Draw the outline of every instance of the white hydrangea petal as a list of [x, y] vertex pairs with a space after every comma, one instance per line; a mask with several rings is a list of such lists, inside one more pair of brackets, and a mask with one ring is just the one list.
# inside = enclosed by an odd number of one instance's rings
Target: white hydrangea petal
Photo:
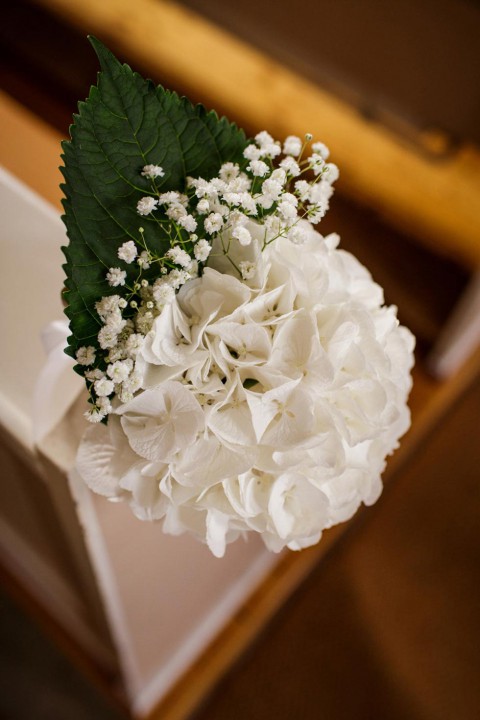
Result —
[[152, 329], [146, 337], [140, 353], [147, 361], [153, 364], [174, 366], [184, 363], [189, 355], [196, 349], [189, 344], [190, 336], [190, 328], [187, 319], [175, 300], [173, 302], [165, 306], [159, 316], [155, 319]]
[[239, 517], [243, 518], [248, 521], [249, 528], [255, 526], [258, 532], [266, 528], [265, 514], [267, 510], [270, 485], [270, 480], [263, 474], [256, 471], [243, 473], [237, 477], [223, 482], [223, 488], [226, 496], [233, 509]]
[[247, 319], [260, 325], [266, 324], [273, 325], [283, 321], [290, 314], [294, 312], [293, 299], [294, 299], [289, 287], [286, 285], [281, 285], [270, 290], [264, 290], [243, 307], [241, 313], [234, 314], [235, 320], [240, 321]]
[[272, 486], [268, 508], [271, 519], [280, 538], [291, 541], [296, 536], [297, 543], [303, 536], [309, 537], [314, 533], [319, 533], [324, 525], [328, 516], [328, 504], [326, 496], [320, 491], [309, 483], [302, 475], [294, 473], [288, 473], [277, 478]]
[[123, 418], [122, 423], [132, 449], [142, 457], [154, 461], [167, 460], [177, 452], [179, 446], [176, 436], [174, 428], [171, 423], [159, 423], [150, 421], [150, 426], [148, 425], [149, 421], [143, 418], [132, 420], [129, 418]]
[[312, 352], [314, 338], [318, 338], [318, 330], [315, 318], [309, 313], [300, 311], [285, 321], [276, 331], [272, 352], [272, 364], [284, 367], [291, 368], [292, 371], [303, 371], [307, 365]]
[[238, 445], [254, 446], [256, 441], [250, 409], [246, 401], [245, 402], [224, 405], [209, 414], [208, 425], [218, 438], [227, 443]]
[[[264, 328], [254, 323], [242, 324], [224, 321], [210, 325], [207, 332], [220, 338], [223, 347], [228, 348], [223, 354], [228, 358], [232, 365], [243, 364], [252, 364], [263, 363], [267, 361], [270, 355], [271, 349], [271, 343], [269, 335]], [[236, 357], [232, 356], [234, 352]]]
[[221, 558], [224, 556], [226, 547], [226, 537], [229, 525], [229, 516], [215, 509], [209, 509], [207, 512], [206, 527], [206, 540], [209, 548], [215, 557]]
[[150, 469], [153, 465], [142, 463], [134, 466], [122, 480], [121, 485], [123, 489], [127, 490], [131, 493], [131, 497], [129, 501], [130, 506], [136, 517], [142, 520], [157, 520], [162, 518], [166, 513], [168, 506], [168, 498], [161, 492], [160, 487], [161, 478], [168, 470], [168, 466], [161, 464], [154, 465], [156, 471], [152, 473]]
[[[263, 393], [251, 391], [246, 391], [246, 397], [251, 413], [253, 426], [256, 434], [257, 442], [261, 441], [265, 432], [272, 421], [280, 414], [282, 414], [291, 394], [298, 385], [299, 380], [292, 380]], [[271, 381], [276, 382], [273, 376]]]
[[199, 312], [196, 304], [201, 296], [204, 309], [201, 317], [205, 318], [206, 314], [215, 313], [219, 318], [227, 316], [250, 299], [252, 293], [246, 285], [230, 275], [226, 275], [211, 266], [207, 266], [204, 270], [201, 280], [192, 280], [180, 295], [179, 300], [190, 311], [190, 315], [195, 315]]
[[102, 424], [95, 425], [88, 428], [83, 437], [78, 450], [76, 460], [76, 468], [84, 481], [91, 490], [106, 497], [114, 498], [122, 496], [121, 479], [140, 458], [132, 451], [125, 439], [116, 433], [115, 420], [111, 420], [108, 427]]
[[322, 531], [320, 530], [311, 535], [306, 537], [298, 537], [291, 541], [287, 543], [286, 548], [287, 546], [290, 550], [297, 551], [310, 547], [317, 544], [320, 540], [322, 535]]
[[188, 447], [203, 428], [204, 418], [200, 405], [192, 393], [183, 385], [176, 381], [168, 381], [162, 385], [145, 391], [117, 409], [116, 414], [121, 416], [122, 427], [133, 450], [146, 459], [156, 462], [167, 462], [178, 452]]
[[167, 511], [163, 525], [163, 531], [168, 534], [179, 535], [187, 531], [191, 532], [200, 539], [205, 541], [206, 527], [206, 510], [196, 508], [198, 507], [187, 505], [179, 505], [171, 504]]
[[276, 447], [289, 446], [302, 443], [311, 437], [314, 426], [314, 419], [313, 402], [310, 394], [302, 388], [296, 388], [289, 396], [285, 402], [280, 402], [277, 413], [265, 431], [262, 440], [266, 444]]
[[247, 401], [251, 411], [252, 421], [257, 441], [260, 442], [266, 429], [278, 411], [278, 407], [273, 403], [264, 400], [264, 396], [262, 394], [251, 392], [247, 392]]
[[179, 483], [199, 487], [208, 488], [217, 483], [247, 471], [255, 460], [255, 450], [250, 448], [246, 450], [240, 445], [234, 450], [221, 443], [215, 435], [205, 435], [189, 446], [172, 466], [172, 474]]
[[321, 488], [329, 500], [329, 517], [328, 526], [343, 522], [351, 518], [358, 509], [362, 501], [365, 487], [370, 491], [371, 477], [369, 473], [363, 469], [355, 468], [346, 468], [341, 475], [331, 479]]
[[[143, 355], [136, 358], [135, 369], [138, 372], [141, 379], [141, 387], [144, 389], [151, 389], [169, 380], [177, 379], [184, 374], [186, 368], [182, 366], [171, 366], [155, 364], [147, 361]], [[195, 359], [192, 355], [192, 363]]]

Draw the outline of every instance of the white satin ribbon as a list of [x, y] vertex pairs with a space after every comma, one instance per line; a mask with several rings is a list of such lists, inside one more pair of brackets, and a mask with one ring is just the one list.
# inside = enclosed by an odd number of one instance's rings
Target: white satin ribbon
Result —
[[37, 380], [33, 397], [33, 417], [32, 430], [34, 443], [39, 444], [63, 418], [71, 405], [78, 396], [84, 387], [84, 382], [81, 377], [71, 370], [76, 362], [64, 352], [69, 334], [68, 322], [64, 320], [55, 320], [45, 327], [41, 334], [42, 343], [47, 354], [47, 360]]

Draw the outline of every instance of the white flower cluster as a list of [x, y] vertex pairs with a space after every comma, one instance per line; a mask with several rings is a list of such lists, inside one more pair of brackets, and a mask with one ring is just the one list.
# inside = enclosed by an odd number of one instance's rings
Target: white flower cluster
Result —
[[[77, 468], [91, 489], [107, 497], [126, 499], [139, 519], [162, 520], [165, 533], [190, 531], [205, 542], [216, 556], [224, 555], [226, 544], [249, 531], [260, 533], [270, 550], [299, 549], [318, 542], [323, 529], [349, 518], [362, 502], [369, 505], [379, 496], [385, 460], [409, 425], [408, 397], [414, 337], [397, 322], [395, 307], [384, 307], [382, 290], [353, 256], [337, 248], [338, 236], [321, 237], [304, 216], [295, 215], [301, 207], [311, 219], [310, 207], [328, 202], [328, 192], [321, 188], [322, 180], [287, 193], [283, 180], [297, 168], [271, 170], [271, 160], [282, 150], [265, 132], [247, 152], [258, 192], [253, 192], [236, 166], [224, 166], [217, 181], [193, 181], [198, 214], [204, 212], [204, 233], [213, 235], [208, 263], [200, 277], [192, 277], [165, 301], [163, 276], [143, 290], [154, 310], [149, 329], [137, 338], [136, 319], [125, 320], [118, 295], [102, 299], [97, 309], [107, 328], [118, 337], [106, 371], [99, 377], [90, 347], [80, 353], [96, 388], [97, 403], [117, 389], [108, 423], [89, 428], [78, 451]], [[289, 137], [282, 148], [287, 159], [301, 156], [302, 141]], [[325, 167], [326, 148], [317, 145], [315, 167]], [[169, 259], [182, 267], [187, 259], [175, 249]], [[121, 252], [130, 259], [135, 257], [130, 246]], [[221, 208], [227, 203], [229, 217]], [[175, 208], [175, 198], [166, 205]]]
[[[150, 331], [155, 320], [183, 285], [200, 274], [203, 265], [216, 263], [223, 273], [233, 271], [236, 277], [250, 284], [255, 283], [261, 262], [261, 252], [279, 238], [288, 236], [297, 243], [303, 242], [306, 231], [303, 222], [318, 223], [327, 211], [333, 183], [338, 177], [338, 167], [328, 162], [328, 149], [321, 143], [313, 143], [311, 155], [305, 154], [312, 136], [307, 135], [305, 141], [290, 135], [282, 145], [263, 130], [244, 151], [244, 169], [232, 162], [224, 163], [214, 179], [188, 178], [186, 194], [175, 191], [159, 192], [156, 182], [166, 175], [162, 167], [150, 164], [142, 168], [141, 175], [151, 182], [152, 194], [141, 198], [136, 207], [138, 214], [159, 224], [169, 245], [163, 253], [154, 252], [147, 244], [144, 228], [140, 227], [137, 238], [124, 241], [116, 251], [122, 267], [110, 267], [106, 275], [107, 283], [119, 293], [102, 298], [95, 306], [102, 325], [97, 336], [97, 346], [79, 347], [76, 361], [84, 367], [93, 407], [85, 414], [94, 424], [104, 420], [111, 411], [114, 399], [125, 403], [140, 388], [134, 362], [144, 336]], [[122, 362], [122, 379], [112, 368]]]

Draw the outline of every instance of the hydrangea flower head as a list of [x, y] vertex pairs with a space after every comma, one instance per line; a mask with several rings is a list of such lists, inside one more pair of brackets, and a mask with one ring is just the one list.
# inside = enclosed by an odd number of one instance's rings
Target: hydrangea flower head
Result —
[[264, 131], [245, 147], [242, 163], [223, 162], [215, 178], [188, 177], [185, 194], [177, 190], [158, 191], [155, 183], [166, 176], [161, 165], [145, 164], [139, 175], [152, 183], [152, 194], [138, 197], [132, 210], [159, 229], [166, 247], [156, 251], [141, 226], [136, 237], [120, 242], [117, 254], [122, 266], [109, 268], [105, 279], [116, 292], [99, 299], [95, 306], [100, 326], [96, 345], [79, 348], [76, 359], [84, 368], [92, 405], [86, 416], [92, 423], [80, 447], [76, 464], [87, 485], [100, 494], [126, 500], [139, 519], [162, 520], [165, 531], [176, 533], [190, 531], [207, 543], [214, 555], [223, 556], [228, 543], [249, 532], [259, 533], [270, 550], [300, 549], [316, 543], [325, 529], [352, 516], [361, 503], [370, 504], [378, 498], [385, 461], [409, 426], [407, 399], [410, 388], [414, 340], [409, 331], [398, 324], [395, 308], [384, 306], [382, 290], [353, 256], [338, 248], [338, 235], [322, 236], [315, 228], [327, 211], [339, 173], [325, 144], [291, 135], [281, 144]]

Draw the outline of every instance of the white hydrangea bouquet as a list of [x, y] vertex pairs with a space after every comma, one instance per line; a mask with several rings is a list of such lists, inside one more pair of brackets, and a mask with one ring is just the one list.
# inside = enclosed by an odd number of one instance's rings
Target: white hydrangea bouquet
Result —
[[91, 39], [101, 64], [98, 84], [80, 107], [64, 149], [65, 222], [70, 242], [65, 251], [67, 313], [72, 333], [67, 351], [77, 362], [75, 369], [84, 376], [89, 395], [88, 428], [78, 450], [77, 469], [91, 490], [111, 499], [125, 499], [141, 520], [162, 520], [165, 533], [192, 531], [220, 558], [228, 543], [249, 532], [260, 533], [269, 550], [300, 549], [318, 542], [323, 529], [350, 518], [362, 502], [371, 505], [379, 496], [385, 460], [410, 425], [406, 400], [410, 389], [414, 339], [409, 331], [399, 325], [394, 307], [384, 307], [382, 290], [352, 255], [338, 248], [338, 235], [322, 236], [314, 229], [326, 212], [338, 172], [324, 144], [290, 135], [282, 144], [263, 131], [250, 141], [234, 124], [147, 81], [118, 61], [99, 41]]

